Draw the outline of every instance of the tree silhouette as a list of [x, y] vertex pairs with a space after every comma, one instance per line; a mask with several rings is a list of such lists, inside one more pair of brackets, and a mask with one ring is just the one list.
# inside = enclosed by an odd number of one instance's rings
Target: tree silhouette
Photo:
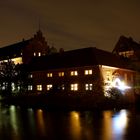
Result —
[[0, 92], [2, 96], [8, 96], [12, 94], [13, 93], [19, 93], [24, 92], [26, 91], [28, 82], [27, 81], [28, 75], [26, 66], [22, 65], [15, 65], [14, 62], [9, 59], [8, 60], [7, 62], [1, 62], [0, 65]]
[[10, 95], [12, 92], [12, 83], [15, 79], [16, 76], [15, 65], [9, 58], [7, 62], [1, 62], [0, 67], [0, 89], [5, 95], [6, 96]]

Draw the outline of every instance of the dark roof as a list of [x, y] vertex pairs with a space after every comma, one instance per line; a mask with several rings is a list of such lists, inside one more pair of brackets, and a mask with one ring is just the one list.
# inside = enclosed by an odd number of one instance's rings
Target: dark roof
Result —
[[133, 50], [137, 51], [135, 50], [140, 50], [140, 44], [136, 42], [130, 37], [128, 38], [124, 36], [120, 36], [119, 40], [118, 41], [115, 46], [115, 47], [112, 52], [114, 53], [115, 52], [120, 52]]
[[23, 41], [10, 45], [0, 48], [0, 59], [2, 60], [3, 59], [7, 59], [7, 56], [10, 56], [8, 57], [13, 58], [16, 54], [16, 56], [20, 56], [23, 48], [28, 45], [30, 40], [23, 40]]
[[86, 48], [69, 51], [64, 52], [62, 53], [58, 53], [51, 55], [47, 56], [37, 57], [33, 59], [30, 65], [31, 69], [31, 71], [44, 70], [64, 68], [77, 67], [86, 66], [103, 65], [115, 67], [126, 68], [128, 68], [128, 65], [126, 65], [126, 62], [119, 57], [109, 52], [105, 51], [95, 48], [89, 47], [91, 48]]

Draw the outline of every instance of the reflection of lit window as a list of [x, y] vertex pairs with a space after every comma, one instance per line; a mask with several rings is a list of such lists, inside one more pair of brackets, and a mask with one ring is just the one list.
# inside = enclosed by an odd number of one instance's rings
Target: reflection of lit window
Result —
[[63, 77], [64, 76], [64, 72], [59, 72], [58, 75], [59, 77]]
[[47, 77], [52, 77], [53, 76], [52, 73], [47, 73]]
[[78, 74], [78, 72], [76, 71], [71, 71], [70, 74], [72, 76], [77, 76]]
[[71, 90], [73, 91], [77, 91], [78, 89], [78, 84], [71, 84]]
[[38, 56], [41, 56], [41, 52], [40, 53], [39, 51]]
[[36, 56], [36, 53], [34, 51], [34, 56]]
[[85, 70], [85, 75], [91, 75], [92, 74], [92, 70]]
[[28, 85], [28, 90], [33, 90], [33, 86], [32, 85]]
[[93, 89], [93, 85], [91, 84], [85, 84], [85, 90], [92, 90]]
[[42, 85], [37, 85], [37, 89], [38, 91], [42, 91]]
[[50, 90], [52, 88], [52, 84], [48, 84], [50, 85], [47, 85], [47, 90]]

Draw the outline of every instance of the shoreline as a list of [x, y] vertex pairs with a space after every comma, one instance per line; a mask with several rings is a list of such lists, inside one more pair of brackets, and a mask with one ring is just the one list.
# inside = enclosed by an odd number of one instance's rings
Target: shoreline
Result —
[[135, 103], [131, 104], [123, 100], [112, 100], [104, 98], [101, 98], [93, 96], [69, 96], [51, 95], [27, 95], [21, 96], [10, 96], [5, 98], [1, 100], [1, 103], [4, 105], [14, 105], [23, 107], [42, 108], [47, 108], [50, 110], [109, 110], [114, 109], [114, 108], [119, 110], [120, 109], [124, 109], [131, 108], [135, 106]]

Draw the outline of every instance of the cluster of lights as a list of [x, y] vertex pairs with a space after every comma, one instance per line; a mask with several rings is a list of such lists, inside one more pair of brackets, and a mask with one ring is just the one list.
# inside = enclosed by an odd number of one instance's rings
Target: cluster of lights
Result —
[[[105, 91], [107, 91], [112, 88], [114, 87], [122, 91], [122, 94], [125, 93], [124, 91], [131, 88], [131, 87], [128, 86], [122, 81], [118, 78], [117, 77], [114, 81], [107, 83], [109, 84], [105, 86]], [[105, 96], [109, 97], [110, 95], [109, 96], [108, 92], [105, 92]]]

